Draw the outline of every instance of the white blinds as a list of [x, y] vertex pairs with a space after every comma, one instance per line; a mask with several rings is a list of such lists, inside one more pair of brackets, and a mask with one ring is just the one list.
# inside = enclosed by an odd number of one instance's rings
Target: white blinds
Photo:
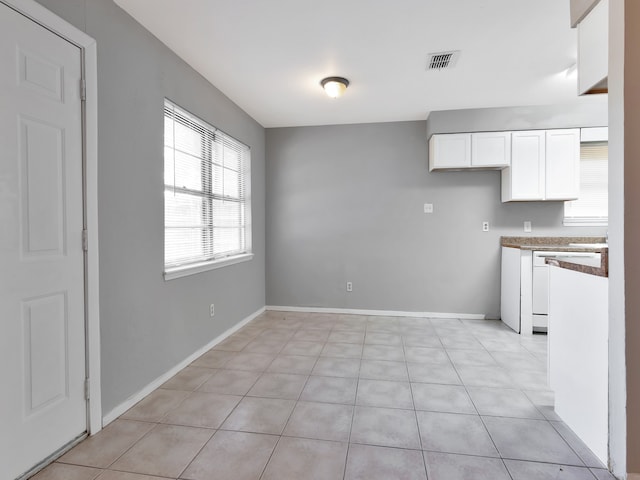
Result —
[[580, 177], [580, 196], [578, 200], [565, 202], [565, 221], [573, 219], [580, 220], [588, 219], [593, 220], [606, 220], [608, 216], [608, 143], [582, 143], [581, 148]]
[[242, 254], [249, 253], [250, 247], [247, 241], [247, 226], [249, 211], [250, 150], [247, 146], [211, 126], [168, 101], [165, 101], [164, 117], [165, 247], [165, 269], [211, 261]]

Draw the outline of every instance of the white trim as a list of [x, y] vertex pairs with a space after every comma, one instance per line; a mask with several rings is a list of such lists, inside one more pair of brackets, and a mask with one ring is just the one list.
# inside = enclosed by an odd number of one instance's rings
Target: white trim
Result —
[[563, 222], [563, 226], [608, 226], [608, 218], [602, 217], [564, 217]]
[[310, 307], [275, 306], [265, 306], [266, 310], [271, 311], [301, 312], [316, 313], [327, 313], [382, 316], [407, 317], [422, 318], [424, 317], [435, 318], [470, 319], [486, 319], [486, 315], [482, 314], [460, 313], [432, 312], [393, 311], [379, 310], [354, 309], [336, 308]]
[[183, 277], [223, 267], [248, 261], [253, 259], [254, 255], [253, 253], [245, 253], [242, 254], [222, 259], [176, 267], [169, 268], [164, 273], [164, 277], [165, 281]]
[[581, 142], [608, 142], [608, 127], [590, 127], [586, 128], [581, 128], [580, 131], [581, 138], [580, 139]]
[[86, 187], [85, 196], [85, 201], [88, 242], [87, 260], [88, 264], [87, 275], [87, 310], [88, 314], [87, 327], [89, 391], [90, 391], [88, 425], [90, 436], [96, 433], [102, 429], [101, 358], [101, 349], [99, 307], [99, 265], [98, 204], [98, 99], [97, 76], [97, 46], [95, 41], [83, 48], [86, 90], [85, 113], [85, 183]]
[[212, 348], [250, 322], [265, 311], [265, 307], [261, 308], [230, 328], [176, 365], [168, 371], [161, 375], [106, 414], [103, 418], [103, 425], [106, 426], [117, 418], [176, 374]]
[[628, 473], [627, 476], [627, 480], [640, 480], [640, 474], [636, 473]]
[[90, 37], [85, 33], [33, 0], [0, 0], [3, 3], [26, 16], [70, 42], [82, 48], [95, 43], [94, 39]]
[[83, 73], [86, 84], [86, 100], [84, 110], [84, 138], [86, 210], [88, 237], [87, 272], [86, 276], [87, 288], [86, 322], [87, 334], [87, 359], [91, 398], [88, 403], [88, 417], [87, 426], [88, 432], [93, 435], [102, 429], [102, 421], [100, 365], [99, 283], [98, 220], [98, 186], [97, 175], [98, 155], [97, 142], [98, 138], [97, 115], [97, 56], [96, 41], [88, 35], [33, 0], [0, 0], [5, 4], [80, 48], [83, 60]]

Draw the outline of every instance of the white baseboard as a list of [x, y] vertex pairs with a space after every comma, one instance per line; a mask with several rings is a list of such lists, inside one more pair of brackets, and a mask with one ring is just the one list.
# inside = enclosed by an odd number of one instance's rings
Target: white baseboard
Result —
[[636, 473], [628, 473], [627, 476], [627, 480], [640, 480], [640, 474]]
[[190, 364], [213, 347], [231, 335], [250, 322], [265, 311], [265, 306], [250, 315], [232, 327], [192, 354], [168, 371], [154, 380], [122, 403], [103, 416], [103, 427], [110, 423], [160, 386], [181, 370]]
[[457, 313], [429, 312], [388, 311], [382, 310], [348, 309], [340, 308], [308, 307], [275, 306], [266, 306], [266, 310], [271, 311], [303, 312], [314, 313], [327, 313], [382, 316], [407, 317], [417, 317], [463, 319], [484, 319], [487, 317], [483, 314]]

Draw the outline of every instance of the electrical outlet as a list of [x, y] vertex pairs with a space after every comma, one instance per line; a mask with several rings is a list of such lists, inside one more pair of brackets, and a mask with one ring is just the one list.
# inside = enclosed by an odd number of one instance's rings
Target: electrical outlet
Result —
[[348, 292], [352, 292], [353, 290], [353, 286], [352, 282], [348, 281], [347, 283], [346, 281], [346, 291]]
[[424, 213], [427, 214], [433, 213], [433, 204], [425, 203], [424, 206]]
[[488, 221], [484, 221], [482, 224], [482, 231], [484, 232], [488, 232], [489, 230], [489, 223]]
[[214, 317], [215, 311], [215, 309], [214, 304], [210, 304], [210, 317]]
[[524, 221], [524, 232], [530, 233], [531, 231], [532, 233], [532, 222], [530, 221]]

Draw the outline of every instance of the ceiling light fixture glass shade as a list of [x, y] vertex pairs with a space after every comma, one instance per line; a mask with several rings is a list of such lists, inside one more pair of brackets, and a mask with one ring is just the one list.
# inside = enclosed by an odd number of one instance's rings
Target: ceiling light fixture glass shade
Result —
[[328, 77], [323, 79], [320, 83], [323, 88], [328, 96], [332, 98], [337, 98], [341, 96], [345, 91], [349, 85], [349, 81], [345, 78], [341, 77]]

